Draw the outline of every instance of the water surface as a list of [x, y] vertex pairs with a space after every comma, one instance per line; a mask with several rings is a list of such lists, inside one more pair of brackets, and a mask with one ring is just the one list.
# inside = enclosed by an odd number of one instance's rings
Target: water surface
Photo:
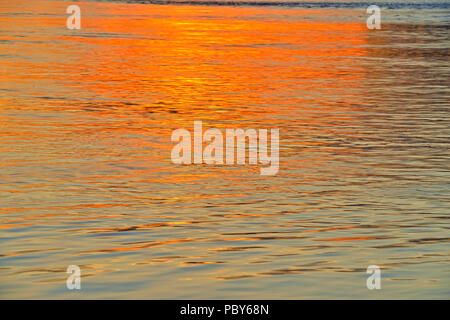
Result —
[[[82, 30], [67, 30], [65, 9], [72, 1], [33, 1], [3, 1], [0, 6], [0, 298], [129, 298], [138, 299], [265, 298], [269, 299], [334, 298], [448, 298], [450, 289], [448, 224], [450, 167], [449, 66], [449, 4], [423, 2], [382, 4], [382, 30], [366, 29], [366, 4], [313, 2], [284, 5], [206, 3], [160, 4], [145, 2], [77, 2], [82, 12]], [[202, 120], [204, 128], [280, 128], [280, 172], [275, 176], [259, 176], [259, 166], [173, 165], [170, 160], [172, 129], [192, 128], [194, 120]], [[66, 289], [66, 267], [74, 263], [82, 268], [82, 291], [73, 292]], [[382, 267], [382, 291], [366, 289], [366, 267], [374, 264]]]

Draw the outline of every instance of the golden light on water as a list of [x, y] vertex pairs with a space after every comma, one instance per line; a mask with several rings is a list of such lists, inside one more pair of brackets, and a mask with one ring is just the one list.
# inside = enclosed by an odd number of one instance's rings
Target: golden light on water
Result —
[[[448, 118], [445, 110], [448, 68], [435, 68], [447, 59], [444, 49], [449, 45], [440, 22], [413, 27], [390, 21], [383, 22], [383, 32], [370, 33], [359, 8], [303, 8], [133, 4], [106, 2], [76, 2], [82, 9], [82, 30], [70, 30], [65, 27], [67, 2], [40, 1], [0, 3], [0, 58], [2, 65], [0, 72], [0, 233], [3, 242], [0, 259], [0, 297], [35, 298], [72, 298], [64, 285], [67, 264], [78, 264], [84, 273], [85, 298], [228, 298], [269, 298], [366, 297], [369, 291], [359, 281], [368, 265], [379, 264], [393, 275], [386, 281], [385, 299], [412, 290], [443, 298], [448, 287], [444, 266], [448, 260], [446, 218], [449, 209], [445, 200]], [[171, 131], [180, 128], [193, 129], [193, 123], [200, 120], [206, 128], [280, 129], [280, 171], [270, 178], [259, 175], [260, 165], [176, 165], [171, 162]], [[410, 282], [395, 281], [407, 272]]]

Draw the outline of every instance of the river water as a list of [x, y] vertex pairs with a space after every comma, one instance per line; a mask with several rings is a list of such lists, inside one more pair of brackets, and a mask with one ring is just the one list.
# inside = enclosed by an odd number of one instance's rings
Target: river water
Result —
[[[227, 299], [379, 298], [450, 298], [449, 231], [450, 194], [449, 38], [450, 4], [422, 2], [381, 4], [381, 30], [369, 30], [366, 25], [368, 3], [282, 2], [225, 3], [218, 1], [186, 3], [29, 1], [1, 1], [0, 6], [0, 298], [22, 298]], [[202, 120], [204, 128], [280, 129], [280, 170], [275, 176], [262, 176], [256, 165], [178, 165], [171, 162], [171, 131], [182, 127], [192, 131], [194, 121]], [[81, 8], [81, 30], [66, 29], [67, 5], [76, 4]], [[81, 290], [66, 289], [67, 267], [73, 264], [81, 267]], [[367, 290], [368, 265], [380, 266], [382, 290]]]

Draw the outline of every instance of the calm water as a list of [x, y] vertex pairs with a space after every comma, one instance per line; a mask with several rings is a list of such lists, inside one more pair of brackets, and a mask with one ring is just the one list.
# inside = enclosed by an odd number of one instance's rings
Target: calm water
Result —
[[[29, 1], [4, 1], [0, 2], [0, 298], [288, 298], [450, 298], [449, 247], [450, 178], [449, 47], [450, 5], [444, 3], [386, 4], [382, 6], [382, 31], [366, 29], [366, 4], [354, 3], [335, 4], [323, 3], [232, 6], [221, 3], [161, 5], [119, 2], [77, 2], [82, 12], [82, 30], [67, 30], [65, 9], [71, 2]], [[193, 120], [202, 120], [205, 128], [280, 128], [280, 172], [275, 176], [259, 176], [259, 166], [172, 165], [170, 133], [179, 127], [192, 130]], [[66, 267], [72, 263], [82, 267], [82, 291], [73, 292], [66, 289]], [[366, 289], [366, 268], [374, 263], [382, 268], [382, 291]]]

